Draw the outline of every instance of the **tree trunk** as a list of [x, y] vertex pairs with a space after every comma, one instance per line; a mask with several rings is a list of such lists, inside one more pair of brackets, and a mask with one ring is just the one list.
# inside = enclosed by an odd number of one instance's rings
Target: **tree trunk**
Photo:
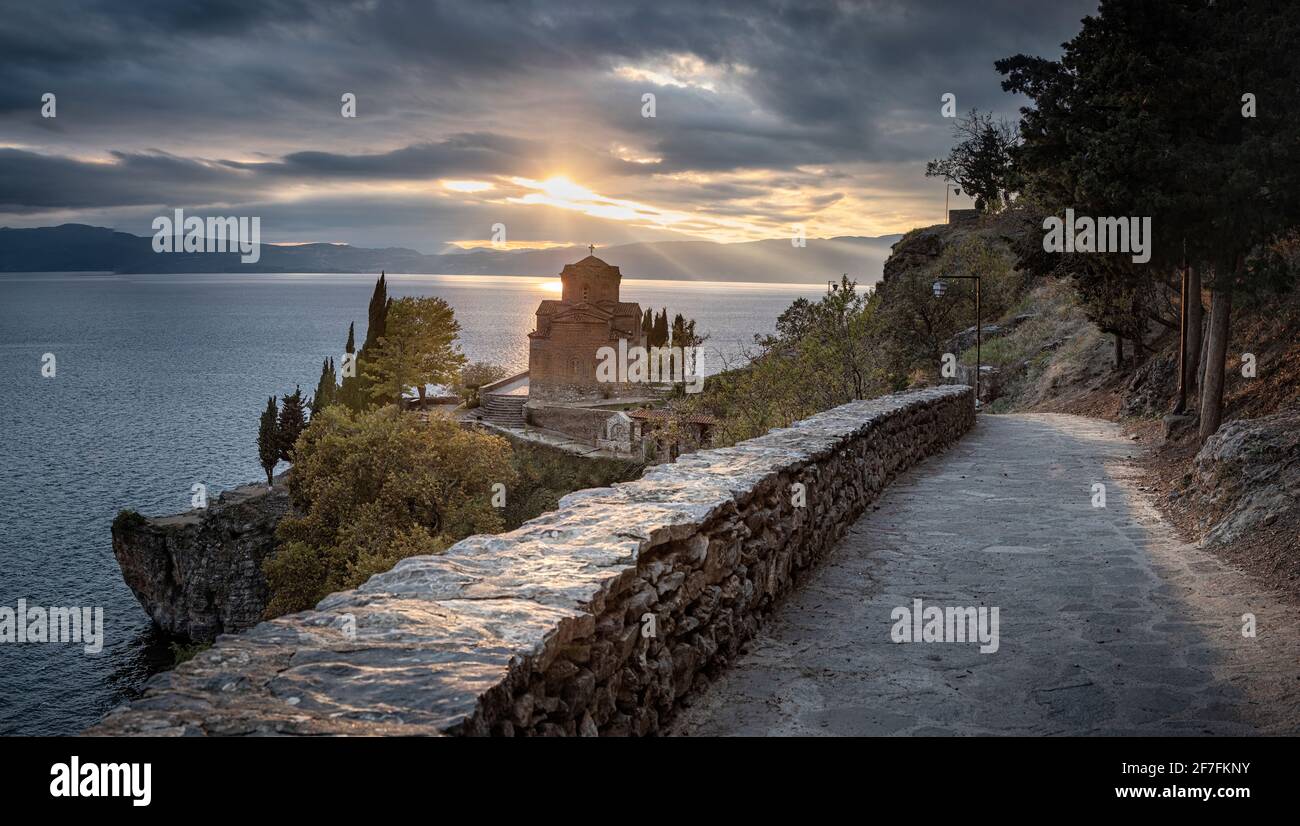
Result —
[[1121, 335], [1117, 333], [1114, 334], [1115, 354], [1115, 363], [1114, 367], [1116, 372], [1122, 372], [1124, 361], [1124, 354], [1123, 339]]
[[1190, 407], [1197, 408], [1196, 397], [1199, 386], [1199, 367], [1201, 363], [1203, 308], [1201, 297], [1201, 281], [1200, 272], [1193, 266], [1189, 266], [1186, 297], [1187, 307], [1186, 325], [1187, 333], [1186, 358], [1183, 368], [1183, 380], [1191, 400]]
[[1133, 343], [1133, 352], [1132, 366], [1135, 371], [1144, 362], [1145, 344], [1145, 338], [1147, 329], [1146, 314], [1139, 300], [1135, 299], [1131, 310], [1134, 326], [1133, 335], [1131, 339]]
[[1195, 388], [1197, 395], [1197, 408], [1199, 412], [1199, 397], [1204, 384], [1207, 359], [1208, 335], [1208, 315], [1203, 315], [1203, 320], [1200, 333], [1201, 343]]
[[1213, 291], [1209, 324], [1205, 371], [1202, 393], [1199, 437], [1201, 445], [1219, 428], [1222, 414], [1222, 402], [1225, 374], [1225, 363], [1229, 332], [1229, 323], [1232, 299], [1231, 286], [1225, 284], [1226, 288]]
[[1189, 276], [1188, 269], [1184, 267], [1180, 275], [1179, 330], [1178, 377], [1176, 400], [1172, 412], [1180, 416], [1185, 412], [1187, 405], [1188, 323], [1189, 297], [1188, 282]]

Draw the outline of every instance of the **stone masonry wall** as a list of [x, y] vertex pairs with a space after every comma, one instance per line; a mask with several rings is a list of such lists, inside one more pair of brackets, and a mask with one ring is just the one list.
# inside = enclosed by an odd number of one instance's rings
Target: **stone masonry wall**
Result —
[[[638, 481], [571, 493], [556, 509], [507, 534], [469, 537], [439, 556], [411, 557], [353, 591], [331, 594], [313, 610], [262, 623], [242, 635], [221, 637], [213, 648], [149, 682], [143, 697], [110, 713], [91, 734], [275, 734], [642, 735], [654, 733], [669, 719], [680, 699], [726, 665], [755, 633], [761, 619], [836, 542], [896, 474], [946, 447], [975, 424], [970, 387], [945, 386], [848, 404], [733, 447], [703, 451], [651, 469]], [[805, 486], [805, 505], [797, 507], [795, 482]]]
[[528, 423], [534, 426], [563, 433], [577, 440], [595, 446], [597, 439], [603, 437], [607, 420], [616, 414], [616, 410], [581, 407], [565, 407], [532, 402], [524, 407]]

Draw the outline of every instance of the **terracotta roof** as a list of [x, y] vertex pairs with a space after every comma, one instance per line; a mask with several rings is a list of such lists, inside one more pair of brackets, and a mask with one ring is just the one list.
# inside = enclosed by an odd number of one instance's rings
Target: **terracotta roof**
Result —
[[717, 418], [702, 414], [684, 414], [662, 409], [639, 409], [626, 413], [631, 418], [652, 421], [665, 421], [674, 420], [693, 424], [714, 425], [720, 423]]

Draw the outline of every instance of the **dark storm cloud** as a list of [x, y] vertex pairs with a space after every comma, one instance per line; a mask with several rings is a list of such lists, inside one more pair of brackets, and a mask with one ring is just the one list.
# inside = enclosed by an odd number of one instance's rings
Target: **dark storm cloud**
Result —
[[113, 153], [113, 163], [88, 162], [66, 157], [48, 156], [17, 149], [0, 149], [0, 211], [21, 213], [51, 209], [111, 207], [171, 203], [210, 203], [220, 201], [244, 201], [260, 191], [251, 181], [235, 172], [192, 160], [161, 153]]
[[[45, 0], [38, 2], [8, 4], [0, 21], [0, 71], [6, 78], [23, 81], [0, 84], [0, 111], [22, 108], [30, 104], [30, 90], [23, 83], [44, 89], [58, 84], [68, 73], [85, 69], [98, 70], [117, 63], [119, 70], [133, 65], [149, 66], [197, 41], [237, 37], [258, 26], [302, 18], [312, 4], [295, 0], [213, 0], [204, 3], [187, 0], [135, 0], [125, 3], [114, 0]], [[112, 75], [105, 75], [100, 80], [106, 90], [117, 86]], [[183, 73], [202, 69], [179, 67]]]
[[430, 178], [449, 175], [504, 174], [523, 172], [538, 147], [535, 143], [486, 133], [456, 135], [442, 142], [414, 145], [383, 153], [354, 155], [317, 151], [306, 151], [291, 153], [276, 161], [258, 162], [223, 161], [224, 165], [268, 175], [326, 178], [371, 179], [377, 180], [392, 179]]
[[[26, 4], [0, 20], [0, 69], [52, 85], [69, 66], [111, 68], [99, 78], [106, 92], [125, 92], [126, 65], [169, 74], [180, 87], [212, 71], [202, 60], [174, 63], [191, 45], [218, 43], [231, 58], [227, 67], [254, 90], [274, 94], [278, 84], [334, 91], [332, 80], [340, 63], [349, 67], [358, 87], [372, 87], [375, 73], [385, 85], [436, 83], [453, 91], [489, 78], [517, 78], [555, 70], [589, 71], [674, 53], [690, 53], [709, 63], [750, 66], [745, 90], [792, 127], [811, 127], [825, 140], [868, 129], [871, 120], [902, 111], [937, 110], [939, 91], [958, 92], [960, 105], [986, 105], [1000, 98], [991, 65], [994, 59], [1028, 47], [1051, 50], [1095, 3], [1080, 2], [1026, 5], [1018, 0], [817, 4], [776, 2], [699, 3], [691, 0], [646, 3], [430, 2], [415, 0], [329, 4], [275, 0], [120, 3], [102, 1]], [[330, 78], [328, 88], [310, 79]]]
[[[13, 6], [0, 20], [0, 144], [21, 147], [1, 157], [0, 209], [8, 211], [134, 204], [248, 200], [279, 182], [546, 174], [546, 164], [624, 180], [628, 196], [665, 174], [764, 171], [780, 176], [811, 165], [824, 166], [826, 177], [844, 177], [843, 164], [916, 164], [943, 151], [950, 141], [948, 123], [939, 118], [940, 94], [954, 92], [960, 112], [975, 107], [1013, 114], [1017, 103], [1000, 92], [992, 61], [1019, 52], [1055, 54], [1096, 0], [1045, 3], [889, 0], [869, 3], [713, 2], [662, 0], [653, 3], [501, 2], [222, 0], [218, 2], [54, 0]], [[683, 55], [702, 62], [708, 76], [664, 79], [665, 66]], [[361, 116], [345, 123], [338, 112], [340, 92], [355, 91]], [[60, 94], [57, 122], [39, 118], [40, 95], [49, 90]], [[615, 143], [655, 160], [630, 164], [611, 153]], [[640, 117], [640, 94], [657, 94], [657, 118]], [[113, 164], [85, 164], [69, 156], [100, 156], [121, 149]], [[700, 192], [702, 202], [750, 195]], [[160, 145], [175, 155], [144, 151]]]
[[[546, 143], [487, 132], [455, 134], [442, 141], [409, 146], [383, 153], [355, 154], [315, 151], [293, 152], [276, 161], [255, 162], [221, 161], [222, 165], [270, 176], [285, 176], [305, 179], [338, 178], [354, 180], [398, 180], [449, 177], [539, 174], [543, 160], [557, 150]], [[597, 163], [587, 165], [588, 169], [615, 174], [635, 171], [637, 165], [610, 158], [600, 158]]]

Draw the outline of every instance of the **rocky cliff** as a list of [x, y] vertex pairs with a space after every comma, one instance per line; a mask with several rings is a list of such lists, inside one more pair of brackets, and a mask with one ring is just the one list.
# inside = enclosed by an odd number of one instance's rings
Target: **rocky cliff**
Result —
[[275, 548], [274, 528], [290, 508], [287, 486], [279, 479], [274, 489], [258, 484], [246, 485], [223, 493], [207, 507], [172, 516], [148, 517], [124, 510], [112, 525], [112, 545], [124, 579], [148, 614], [163, 631], [195, 641], [211, 641], [220, 633], [238, 632], [261, 622], [269, 594], [261, 563]]

